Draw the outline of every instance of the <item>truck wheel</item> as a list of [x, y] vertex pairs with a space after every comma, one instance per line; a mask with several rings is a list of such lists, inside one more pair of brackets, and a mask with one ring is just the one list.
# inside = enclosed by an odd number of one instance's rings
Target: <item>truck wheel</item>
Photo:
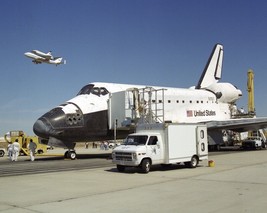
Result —
[[125, 166], [121, 165], [117, 165], [117, 170], [120, 172], [124, 172], [125, 170]]
[[142, 162], [141, 166], [142, 170], [144, 173], [148, 173], [150, 170], [151, 164], [149, 159], [144, 159]]
[[43, 154], [43, 150], [38, 150], [37, 153], [39, 154]]
[[0, 150], [0, 157], [3, 157], [5, 153], [3, 150]]
[[196, 168], [198, 164], [199, 161], [197, 156], [193, 156], [191, 159], [191, 161], [187, 162], [185, 162], [185, 165], [190, 168]]

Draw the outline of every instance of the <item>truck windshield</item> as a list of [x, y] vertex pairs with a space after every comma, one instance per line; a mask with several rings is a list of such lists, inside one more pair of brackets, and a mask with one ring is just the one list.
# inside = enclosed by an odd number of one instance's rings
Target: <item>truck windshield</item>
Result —
[[128, 136], [125, 141], [124, 144], [125, 145], [145, 145], [148, 138], [148, 136], [146, 135], [139, 135], [137, 136]]

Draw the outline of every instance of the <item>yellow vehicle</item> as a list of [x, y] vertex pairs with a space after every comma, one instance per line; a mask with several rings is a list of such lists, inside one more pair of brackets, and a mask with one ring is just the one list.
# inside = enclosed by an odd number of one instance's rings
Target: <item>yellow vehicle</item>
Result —
[[8, 135], [7, 133], [4, 138], [5, 138], [5, 141], [9, 143], [13, 143], [17, 139], [20, 145], [20, 155], [29, 155], [30, 153], [29, 149], [28, 148], [28, 143], [29, 145], [31, 138], [36, 145], [36, 153], [38, 154], [42, 154], [47, 152], [47, 145], [41, 144], [40, 144], [37, 136], [27, 136], [24, 132], [19, 130], [20, 131], [10, 131]]

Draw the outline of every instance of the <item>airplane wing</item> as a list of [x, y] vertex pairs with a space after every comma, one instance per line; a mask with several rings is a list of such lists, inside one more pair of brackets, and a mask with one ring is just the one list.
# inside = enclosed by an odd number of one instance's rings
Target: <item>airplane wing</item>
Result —
[[51, 60], [49, 58], [41, 57], [37, 58], [36, 60], [44, 62]]
[[37, 57], [32, 61], [37, 64], [42, 64], [40, 63], [45, 62], [48, 60], [42, 57]]
[[223, 130], [225, 129], [234, 131], [239, 132], [243, 132], [251, 130], [255, 130], [262, 129], [267, 127], [267, 117], [260, 117], [256, 118], [247, 118], [235, 119], [219, 121], [210, 121], [206, 123], [207, 125], [208, 130]]
[[42, 56], [43, 59], [47, 61], [51, 60], [53, 58], [50, 56]]

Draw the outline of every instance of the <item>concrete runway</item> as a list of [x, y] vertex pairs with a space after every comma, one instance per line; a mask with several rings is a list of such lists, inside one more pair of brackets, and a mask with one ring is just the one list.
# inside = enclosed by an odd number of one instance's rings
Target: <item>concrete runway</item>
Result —
[[36, 156], [36, 160], [32, 163], [29, 156], [19, 156], [17, 162], [10, 162], [6, 156], [0, 159], [0, 177], [4, 177], [18, 175], [23, 175], [43, 173], [47, 173], [63, 171], [70, 171], [86, 169], [99, 168], [110, 166], [112, 166], [112, 163], [110, 159], [111, 154], [111, 150], [104, 151], [97, 149], [77, 149], [78, 160], [64, 159], [64, 155], [65, 149], [55, 149], [47, 152], [49, 153], [42, 155]]
[[[14, 213], [18, 212], [25, 213], [40, 212], [44, 213], [53, 212], [115, 212], [135, 212], [227, 212], [265, 212], [267, 205], [267, 151], [263, 150], [256, 151], [234, 152], [209, 156], [211, 160], [215, 160], [215, 167], [208, 167], [208, 161], [202, 162], [197, 169], [188, 169], [178, 165], [170, 168], [153, 167], [151, 173], [143, 174], [136, 169], [129, 169], [124, 173], [117, 173], [116, 166], [111, 164], [110, 160], [103, 158], [77, 160], [70, 168], [76, 167], [80, 164], [86, 164], [97, 161], [102, 162], [102, 166], [76, 169], [69, 169], [56, 171], [57, 166], [53, 172], [49, 171], [36, 174], [18, 175], [1, 177], [0, 212]], [[5, 159], [1, 159], [0, 168], [11, 164], [18, 168], [27, 165], [33, 165], [33, 169], [47, 164], [51, 166], [70, 163], [75, 161], [65, 161], [60, 159], [44, 160], [39, 159], [34, 162], [29, 162], [26, 156], [24, 161], [21, 157], [20, 162], [9, 162]]]

